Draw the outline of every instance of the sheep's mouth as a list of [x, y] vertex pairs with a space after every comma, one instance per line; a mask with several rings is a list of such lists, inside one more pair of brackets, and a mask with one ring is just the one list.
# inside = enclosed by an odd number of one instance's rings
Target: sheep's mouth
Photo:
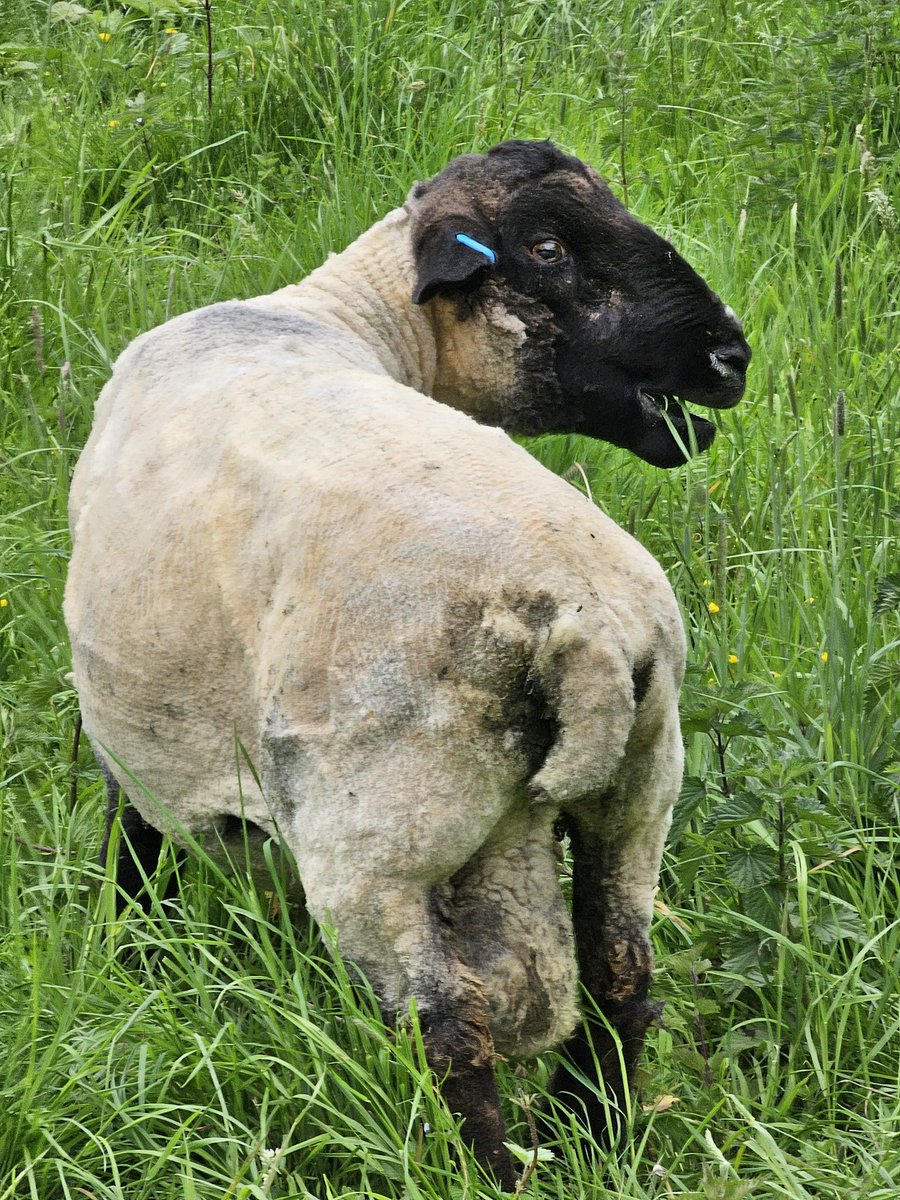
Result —
[[640, 396], [645, 425], [649, 430], [660, 434], [665, 430], [669, 432], [672, 441], [676, 443], [680, 440], [688, 454], [707, 450], [714, 440], [716, 429], [713, 423], [686, 409], [681, 397], [642, 390]]
[[713, 423], [686, 408], [686, 402], [714, 409], [730, 409], [739, 402], [745, 391], [745, 375], [743, 367], [736, 369], [726, 360], [711, 354], [711, 361], [715, 360], [717, 379], [706, 386], [679, 388], [677, 392], [638, 389], [643, 434], [634, 448], [635, 453], [658, 466], [670, 467], [678, 465], [693, 454], [707, 450], [715, 438], [716, 429]]
[[744, 373], [727, 365], [713, 380], [698, 372], [699, 378], [682, 381], [675, 379], [640, 380], [615, 365], [596, 364], [592, 370], [590, 365], [570, 357], [562, 360], [557, 376], [562, 394], [570, 403], [552, 425], [535, 423], [517, 430], [522, 433], [565, 432], [575, 427], [587, 435], [626, 449], [653, 466], [667, 469], [682, 466], [692, 455], [707, 451], [715, 438], [716, 425], [688, 410], [686, 403], [717, 409], [732, 408], [744, 392]]

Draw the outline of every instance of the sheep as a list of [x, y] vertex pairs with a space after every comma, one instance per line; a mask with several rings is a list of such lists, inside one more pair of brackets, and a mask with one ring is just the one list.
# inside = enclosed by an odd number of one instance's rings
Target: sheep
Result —
[[[70, 490], [74, 549], [64, 602], [83, 721], [110, 785], [105, 856], [119, 813], [125, 829], [116, 866], [120, 889], [135, 898], [158, 858], [162, 836], [199, 838], [213, 854], [280, 835], [293, 854], [309, 912], [336, 931], [341, 953], [370, 979], [390, 1020], [416, 1000], [427, 1056], [479, 1162], [506, 1189], [516, 1182], [492, 1065], [496, 1055], [527, 1056], [563, 1044], [552, 1092], [602, 1137], [607, 1113], [589, 1079], [599, 1070], [608, 1098], [621, 1107], [656, 1007], [649, 998], [651, 901], [683, 762], [676, 701], [686, 659], [683, 626], [671, 588], [653, 557], [575, 489], [548, 471], [507, 435], [569, 430], [604, 439], [664, 468], [709, 445], [715, 429], [673, 398], [729, 408], [741, 399], [750, 352], [736, 317], [668, 243], [629, 214], [594, 170], [547, 143], [510, 142], [456, 159], [348, 247], [301, 281], [267, 296], [193, 310], [136, 339], [121, 356], [103, 393]], [[574, 879], [571, 914], [559, 888], [559, 827], [569, 838]], [[238, 788], [236, 739], [255, 764], [260, 788]]]

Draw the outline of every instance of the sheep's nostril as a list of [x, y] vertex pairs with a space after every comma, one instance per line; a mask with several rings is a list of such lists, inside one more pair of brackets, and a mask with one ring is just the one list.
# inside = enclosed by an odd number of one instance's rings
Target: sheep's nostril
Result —
[[744, 375], [751, 357], [751, 351], [747, 343], [743, 342], [724, 346], [714, 351], [710, 355], [713, 367], [721, 373], [732, 373]]

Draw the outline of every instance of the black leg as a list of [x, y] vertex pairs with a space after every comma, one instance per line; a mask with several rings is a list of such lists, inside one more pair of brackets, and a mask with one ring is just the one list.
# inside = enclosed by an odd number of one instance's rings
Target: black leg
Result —
[[[355, 963], [375, 989], [387, 1024], [406, 1012], [413, 997], [418, 1011], [426, 1060], [440, 1084], [441, 1093], [451, 1113], [461, 1118], [460, 1138], [471, 1147], [480, 1166], [505, 1190], [514, 1190], [518, 1174], [505, 1140], [507, 1136], [494, 1069], [494, 1046], [488, 1022], [481, 980], [461, 961], [452, 928], [440, 915], [433, 888], [416, 880], [396, 880], [388, 873], [373, 873], [371, 865], [361, 859], [356, 844], [347, 839], [353, 858], [353, 871], [332, 874], [309, 886], [309, 871], [304, 880], [309, 908], [320, 921], [323, 913], [336, 932], [341, 955]], [[333, 893], [328, 902], [318, 906], [315, 885], [335, 878], [349, 887]]]
[[[646, 1030], [661, 1014], [661, 1006], [649, 1000], [653, 955], [647, 935], [648, 918], [628, 902], [631, 890], [620, 887], [623, 872], [628, 870], [628, 857], [572, 820], [569, 827], [573, 865], [573, 920], [582, 986], [587, 994], [583, 1023], [564, 1047], [564, 1059], [553, 1080], [553, 1094], [562, 1104], [583, 1115], [594, 1138], [601, 1143], [608, 1141], [611, 1132], [608, 1107], [603, 1103], [602, 1092], [615, 1108], [624, 1112], [634, 1071], [643, 1049]], [[600, 1082], [599, 1092], [584, 1080]]]
[[[106, 866], [116, 824], [120, 826], [115, 874], [118, 890], [116, 900], [117, 914], [125, 908], [127, 897], [137, 901], [144, 912], [150, 912], [150, 902], [143, 881], [152, 877], [158, 866], [162, 849], [163, 835], [145, 821], [122, 793], [119, 784], [106, 765], [100, 761], [107, 788], [107, 802], [105, 834], [100, 857], [101, 865]], [[177, 882], [174, 876], [168, 882], [163, 898], [170, 898], [176, 890]]]
[[678, 671], [670, 673], [657, 663], [653, 670], [634, 673], [635, 715], [623, 756], [605, 791], [565, 805], [565, 816], [573, 863], [573, 926], [582, 987], [587, 996], [582, 1024], [563, 1048], [564, 1057], [553, 1082], [552, 1093], [563, 1104], [583, 1115], [595, 1141], [608, 1143], [619, 1122], [615, 1112], [625, 1113], [631, 1084], [649, 1026], [657, 1020], [662, 1008], [649, 999], [653, 960], [649, 932], [661, 858], [681, 780], [682, 751], [677, 708]]
[[434, 1011], [423, 1014], [423, 1039], [429, 1065], [442, 1082], [441, 1092], [449, 1110], [463, 1117], [461, 1136], [471, 1147], [478, 1162], [504, 1190], [514, 1191], [518, 1172], [504, 1143], [507, 1136], [493, 1065], [493, 1046], [483, 1012], [457, 1013]]

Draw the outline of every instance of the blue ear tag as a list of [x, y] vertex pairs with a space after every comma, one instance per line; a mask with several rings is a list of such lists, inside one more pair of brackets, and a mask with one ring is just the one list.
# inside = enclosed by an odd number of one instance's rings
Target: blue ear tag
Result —
[[482, 254], [487, 257], [491, 264], [496, 263], [497, 256], [493, 250], [463, 233], [456, 233], [456, 241]]

